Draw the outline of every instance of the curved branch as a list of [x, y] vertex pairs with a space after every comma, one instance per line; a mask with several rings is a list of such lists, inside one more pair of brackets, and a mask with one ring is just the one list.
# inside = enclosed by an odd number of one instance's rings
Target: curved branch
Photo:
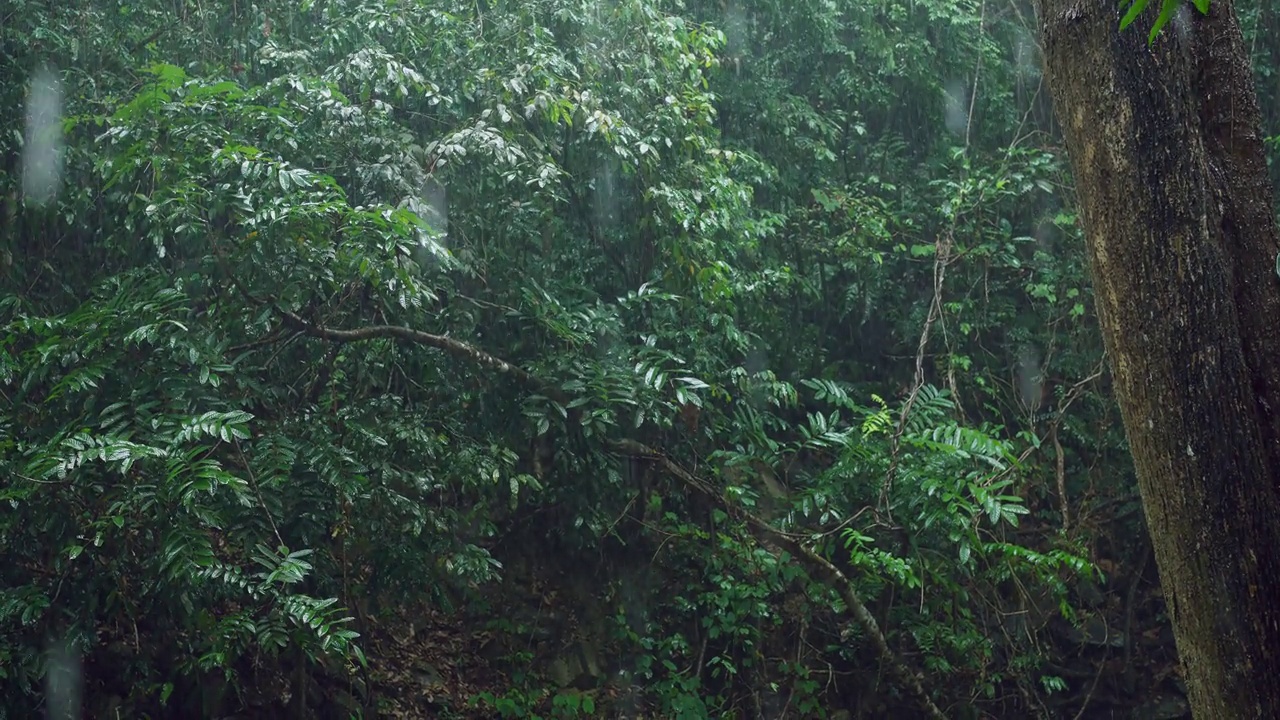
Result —
[[276, 308], [286, 324], [309, 336], [343, 343], [382, 338], [393, 338], [440, 349], [450, 354], [467, 359], [484, 367], [514, 376], [522, 382], [546, 390], [545, 384], [521, 368], [489, 354], [470, 344], [444, 336], [432, 334], [402, 326], [385, 325], [365, 326], [356, 329], [346, 330], [333, 329], [309, 322], [296, 314], [278, 307]]
[[893, 651], [875, 619], [861, 599], [849, 578], [838, 568], [819, 554], [790, 535], [777, 530], [761, 519], [742, 508], [726, 500], [703, 481], [659, 451], [630, 440], [608, 442], [615, 452], [656, 462], [668, 473], [709, 498], [729, 514], [743, 520], [764, 547], [776, 545], [799, 559], [811, 574], [838, 592], [848, 608], [848, 612], [871, 640], [878, 655], [915, 698], [928, 717], [934, 720], [945, 720], [945, 716], [925, 691], [921, 676], [913, 671]]

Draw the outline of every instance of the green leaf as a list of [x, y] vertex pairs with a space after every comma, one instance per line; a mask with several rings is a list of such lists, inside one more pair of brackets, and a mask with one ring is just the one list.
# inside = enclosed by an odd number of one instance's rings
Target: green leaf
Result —
[[1155, 39], [1162, 28], [1171, 20], [1181, 4], [1181, 0], [1163, 0], [1161, 11], [1149, 34], [1148, 41], [1149, 45], [1153, 44]]
[[1138, 16], [1146, 7], [1149, 0], [1134, 0], [1120, 22], [1120, 30], [1126, 29]]

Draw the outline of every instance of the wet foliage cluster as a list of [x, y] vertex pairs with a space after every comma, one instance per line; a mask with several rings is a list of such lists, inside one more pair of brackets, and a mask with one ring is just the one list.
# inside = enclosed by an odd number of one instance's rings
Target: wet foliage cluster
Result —
[[[1178, 707], [1173, 651], [1093, 311], [1071, 182], [1042, 76], [1031, 4], [982, 0], [470, 0], [49, 3], [11, 0], [0, 20], [0, 717], [232, 717], [380, 717], [648, 717], [659, 718], [1046, 717]], [[1278, 14], [1241, 4], [1272, 133], [1280, 99]], [[470, 674], [416, 671], [403, 643], [427, 625], [485, 663]], [[452, 692], [408, 691], [405, 678], [427, 676]]]

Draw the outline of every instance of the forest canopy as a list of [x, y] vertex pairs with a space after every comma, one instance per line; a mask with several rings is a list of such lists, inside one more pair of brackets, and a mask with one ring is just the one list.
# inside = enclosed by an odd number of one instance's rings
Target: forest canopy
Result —
[[[1035, 10], [1027, 1], [628, 0], [39, 3], [13, 0], [0, 18], [0, 332], [0, 717], [571, 717], [744, 718], [1180, 716], [1188, 707], [1094, 304], [1077, 193], [1045, 80]], [[1257, 83], [1270, 162], [1280, 148], [1280, 17], [1263, 2], [1236, 5]], [[1160, 15], [1153, 7], [1132, 21], [1144, 39]]]

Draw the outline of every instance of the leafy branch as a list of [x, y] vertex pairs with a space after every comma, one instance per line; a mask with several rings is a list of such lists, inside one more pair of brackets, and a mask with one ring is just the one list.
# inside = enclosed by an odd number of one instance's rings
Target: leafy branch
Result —
[[[655, 462], [666, 472], [690, 488], [715, 502], [730, 515], [744, 522], [762, 545], [778, 547], [802, 560], [812, 574], [834, 588], [840, 594], [853, 618], [872, 640], [878, 654], [909, 689], [929, 717], [942, 720], [945, 716], [925, 691], [920, 675], [914, 672], [896, 655], [851, 581], [834, 565], [795, 538], [772, 527], [766, 522], [727, 499], [709, 484], [681, 466], [664, 453], [633, 440], [606, 440], [607, 447], [614, 453]], [[307, 335], [337, 342], [354, 342], [382, 338], [390, 338], [437, 348], [487, 367], [513, 376], [558, 402], [568, 405], [569, 399], [560, 389], [513, 364], [494, 356], [467, 343], [402, 326], [382, 325], [343, 330], [328, 328], [311, 323], [296, 314], [277, 308], [285, 322]]]
[[[1161, 30], [1172, 19], [1174, 15], [1183, 4], [1183, 0], [1162, 0], [1159, 14], [1148, 35], [1148, 44], [1152, 45]], [[1126, 29], [1148, 6], [1150, 0], [1132, 0], [1126, 13], [1120, 21], [1120, 31]], [[1211, 0], [1191, 0], [1191, 2], [1201, 14], [1208, 15]]]

